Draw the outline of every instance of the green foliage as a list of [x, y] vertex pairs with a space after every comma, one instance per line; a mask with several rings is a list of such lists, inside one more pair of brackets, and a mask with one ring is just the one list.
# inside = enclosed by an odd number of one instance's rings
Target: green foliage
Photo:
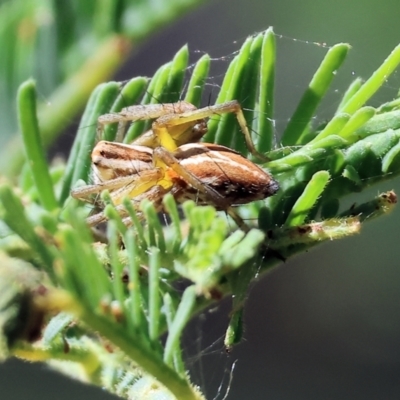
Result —
[[[182, 95], [189, 56], [187, 47], [182, 48], [171, 62], [161, 67], [152, 79], [137, 76], [124, 85], [114, 82], [102, 83], [92, 92], [71, 153], [66, 166], [50, 167], [46, 164], [36, 121], [34, 83], [30, 80], [20, 87], [18, 98], [20, 126], [26, 148], [26, 165], [17, 188], [4, 181], [0, 187], [1, 248], [0, 293], [0, 348], [3, 358], [12, 355], [34, 361], [57, 360], [61, 371], [65, 360], [74, 362], [67, 373], [102, 387], [124, 398], [204, 399], [188, 377], [179, 339], [188, 321], [199, 312], [222, 297], [234, 294], [233, 308], [225, 342], [227, 349], [239, 342], [242, 334], [242, 313], [248, 287], [254, 278], [289, 257], [309, 249], [322, 241], [342, 238], [358, 232], [363, 222], [388, 213], [396, 202], [396, 194], [389, 192], [356, 207], [340, 210], [340, 200], [349, 193], [357, 193], [369, 186], [399, 174], [400, 113], [397, 99], [376, 109], [364, 105], [399, 63], [400, 48], [396, 49], [370, 79], [363, 83], [357, 78], [347, 90], [337, 112], [324, 127], [315, 129], [311, 123], [314, 113], [348, 50], [348, 46], [341, 44], [330, 49], [306, 91], [283, 136], [284, 147], [273, 150], [273, 83], [275, 52], [275, 38], [271, 29], [256, 36], [248, 38], [228, 68], [217, 102], [238, 99], [244, 107], [246, 119], [253, 130], [256, 147], [271, 160], [263, 166], [270, 170], [280, 185], [279, 192], [267, 200], [240, 207], [239, 212], [252, 228], [247, 232], [238, 230], [232, 221], [209, 205], [201, 207], [192, 202], [183, 203], [181, 215], [172, 195], [164, 196], [163, 203], [170, 219], [166, 226], [161, 223], [152, 202], [143, 202], [137, 210], [128, 199], [115, 208], [107, 193], [103, 193], [104, 213], [108, 220], [106, 232], [100, 243], [84, 221], [90, 211], [69, 196], [70, 189], [90, 180], [90, 154], [96, 139], [96, 119], [106, 112], [119, 112], [127, 103], [178, 102]], [[229, 146], [249, 156], [234, 115], [213, 115], [205, 139]], [[209, 67], [209, 56], [203, 56], [193, 67], [184, 98], [199, 106]], [[149, 121], [138, 121], [129, 128], [125, 140], [129, 142], [149, 128]], [[116, 126], [108, 126], [102, 134], [107, 141], [115, 138]], [[131, 228], [125, 225], [120, 214], [131, 219]], [[184, 291], [176, 290], [176, 282], [185, 283]], [[36, 340], [45, 323], [42, 340]], [[26, 321], [24, 315], [35, 316]]]
[[0, 62], [0, 141], [3, 151], [0, 152], [0, 164], [3, 174], [11, 176], [18, 172], [23, 162], [23, 157], [20, 144], [20, 137], [16, 136], [18, 128], [14, 104], [9, 101], [15, 98], [19, 85], [33, 75], [36, 80], [37, 90], [46, 101], [38, 106], [43, 144], [46, 148], [51, 144], [61, 131], [85, 105], [89, 96], [96, 86], [110, 77], [130, 53], [133, 46], [137, 46], [140, 41], [203, 1], [201, 0], [156, 0], [148, 1], [126, 0], [103, 0], [89, 1], [71, 0], [66, 2], [53, 0], [3, 0], [0, 5], [0, 44], [2, 51]]

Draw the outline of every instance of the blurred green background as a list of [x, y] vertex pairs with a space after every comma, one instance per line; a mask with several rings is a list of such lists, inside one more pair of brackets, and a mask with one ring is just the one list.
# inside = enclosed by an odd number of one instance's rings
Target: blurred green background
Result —
[[[400, 227], [400, 207], [391, 214], [364, 226], [361, 235], [343, 240], [325, 244], [281, 266], [255, 284], [250, 291], [246, 309], [244, 341], [227, 356], [224, 351], [222, 340], [229, 310], [228, 302], [204, 314], [191, 324], [185, 338], [193, 380], [203, 388], [210, 399], [223, 398], [229, 381], [232, 365], [236, 362], [228, 399], [400, 399]], [[215, 59], [212, 72], [216, 82], [209, 82], [210, 99], [215, 99], [219, 77], [227, 65], [221, 57], [231, 58], [247, 35], [261, 31], [272, 25], [281, 38], [277, 40], [276, 123], [277, 135], [281, 132], [326, 50], [316, 43], [334, 44], [340, 42], [349, 42], [353, 47], [345, 66], [338, 74], [329, 97], [317, 114], [318, 122], [323, 122], [335, 108], [344, 89], [356, 75], [367, 78], [400, 41], [400, 2], [393, 0], [378, 2], [370, 0], [333, 1], [257, 0], [212, 0], [191, 11], [172, 25], [164, 28], [140, 45], [117, 74], [117, 79], [122, 80], [138, 75], [151, 75], [163, 63], [169, 60], [183, 44], [188, 43], [195, 59], [203, 52], [209, 52]], [[103, 399], [112, 398], [98, 389], [82, 386], [48, 370], [46, 366], [10, 361], [0, 367], [0, 393], [3, 400], [38, 399]], [[374, 99], [376, 103], [394, 98], [400, 88], [400, 72], [395, 72], [394, 76]], [[400, 191], [399, 179], [370, 189], [370, 196], [389, 189]], [[63, 151], [67, 143], [62, 141], [53, 147], [54, 152]], [[347, 200], [360, 202], [368, 196], [363, 194]]]

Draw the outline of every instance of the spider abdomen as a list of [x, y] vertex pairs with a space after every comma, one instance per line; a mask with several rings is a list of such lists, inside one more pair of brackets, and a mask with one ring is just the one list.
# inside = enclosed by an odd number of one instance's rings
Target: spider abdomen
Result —
[[[235, 151], [226, 147], [220, 145], [203, 143], [195, 143], [183, 145], [173, 154], [180, 163], [180, 164], [204, 184], [212, 188], [225, 198], [230, 205], [235, 205], [244, 204], [265, 198], [274, 195], [279, 188], [278, 183], [274, 180], [270, 174]], [[207, 199], [177, 175], [174, 179], [175, 192], [185, 199], [187, 198], [196, 199], [198, 203], [207, 203]]]

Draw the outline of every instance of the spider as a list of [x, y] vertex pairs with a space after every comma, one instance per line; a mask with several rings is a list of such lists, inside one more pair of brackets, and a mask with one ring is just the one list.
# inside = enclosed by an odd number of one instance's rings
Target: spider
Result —
[[[235, 113], [250, 152], [258, 158], [266, 158], [255, 149], [240, 105], [236, 100], [198, 109], [190, 103], [181, 101], [176, 103], [129, 106], [118, 113], [101, 115], [98, 120], [98, 133], [101, 134], [106, 124], [118, 123], [117, 137], [121, 138], [128, 123], [141, 120], [153, 120], [152, 129], [146, 132], [129, 144], [116, 142], [100, 141], [94, 148], [91, 155], [94, 184], [73, 189], [71, 194], [74, 198], [85, 200], [104, 191], [109, 189], [111, 199], [122, 217], [128, 217], [121, 203], [123, 199], [128, 197], [136, 210], [143, 199], [148, 199], [153, 203], [158, 211], [162, 211], [162, 197], [170, 191], [179, 204], [190, 198], [200, 205], [212, 204], [219, 210], [226, 211], [243, 230], [248, 230], [247, 226], [232, 206], [243, 204], [266, 198], [275, 194], [279, 187], [276, 181], [264, 170], [232, 149], [216, 144], [198, 142], [207, 131], [206, 119], [216, 114], [227, 113]], [[91, 227], [106, 220], [105, 213], [101, 212], [87, 218], [87, 222]]]

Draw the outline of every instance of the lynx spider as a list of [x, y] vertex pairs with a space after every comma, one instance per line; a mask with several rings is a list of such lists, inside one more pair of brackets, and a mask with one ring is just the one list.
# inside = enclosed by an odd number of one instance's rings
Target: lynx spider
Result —
[[[261, 159], [266, 158], [255, 149], [240, 104], [236, 100], [198, 109], [190, 103], [182, 101], [175, 103], [128, 106], [118, 113], [101, 115], [98, 119], [98, 132], [100, 136], [106, 124], [118, 123], [117, 137], [121, 138], [128, 123], [143, 120], [153, 120], [151, 129], [140, 136], [130, 144], [104, 141], [98, 142], [91, 153], [94, 184], [74, 189], [70, 194], [75, 198], [84, 200], [105, 190], [109, 190], [112, 201], [123, 218], [128, 216], [121, 203], [127, 196], [137, 210], [141, 200], [146, 198], [153, 202], [158, 210], [162, 210], [162, 197], [170, 191], [178, 202], [193, 198], [198, 204], [212, 204], [219, 210], [227, 212], [241, 229], [248, 230], [247, 226], [232, 206], [251, 202], [271, 196], [279, 189], [278, 185], [268, 173], [235, 151], [224, 146], [198, 142], [207, 131], [206, 119], [216, 114], [235, 113], [249, 150], [253, 155]], [[105, 213], [101, 212], [86, 219], [89, 225], [94, 226], [106, 220]]]

